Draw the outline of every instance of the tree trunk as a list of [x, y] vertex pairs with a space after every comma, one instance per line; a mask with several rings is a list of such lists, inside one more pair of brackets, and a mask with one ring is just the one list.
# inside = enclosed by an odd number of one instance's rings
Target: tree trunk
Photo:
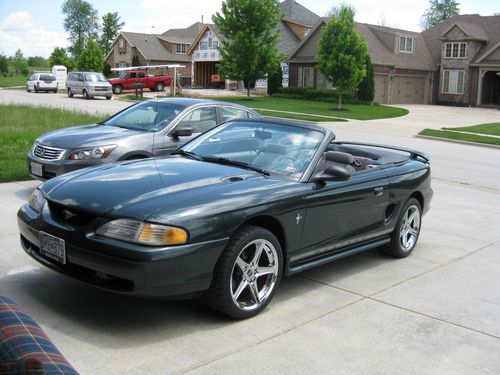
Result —
[[337, 109], [340, 111], [341, 110], [342, 96], [342, 92], [339, 92], [339, 98], [338, 105]]
[[250, 99], [250, 83], [248, 83], [247, 86], [247, 99]]

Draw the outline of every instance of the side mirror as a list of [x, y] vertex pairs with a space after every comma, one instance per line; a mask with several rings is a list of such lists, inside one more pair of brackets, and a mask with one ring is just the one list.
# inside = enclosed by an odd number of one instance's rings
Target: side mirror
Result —
[[345, 168], [337, 165], [329, 166], [324, 172], [318, 174], [313, 177], [313, 181], [344, 181], [349, 179], [351, 175], [349, 171]]
[[187, 137], [192, 135], [193, 133], [192, 128], [184, 128], [182, 129], [175, 129], [170, 135], [175, 138], [183, 137]]

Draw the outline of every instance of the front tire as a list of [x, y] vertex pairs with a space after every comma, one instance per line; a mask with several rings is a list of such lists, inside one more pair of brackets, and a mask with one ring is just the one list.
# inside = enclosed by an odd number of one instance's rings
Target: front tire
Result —
[[410, 198], [406, 202], [403, 207], [396, 226], [391, 236], [391, 242], [381, 249], [387, 255], [398, 258], [403, 258], [408, 256], [412, 252], [416, 245], [420, 233], [422, 212], [421, 206], [418, 200], [414, 198]]
[[90, 97], [87, 91], [87, 90], [84, 89], [82, 92], [83, 98], [86, 100], [90, 99]]
[[279, 242], [274, 234], [263, 228], [255, 226], [245, 226], [233, 236], [217, 264], [211, 286], [206, 295], [209, 305], [215, 310], [235, 319], [245, 319], [256, 315], [266, 307], [276, 292], [282, 275], [283, 261], [282, 250]]
[[157, 82], [155, 86], [155, 91], [163, 91], [164, 89], [164, 83], [162, 82]]
[[69, 98], [73, 98], [74, 95], [71, 89], [72, 88], [68, 88], [67, 90], [67, 94]]

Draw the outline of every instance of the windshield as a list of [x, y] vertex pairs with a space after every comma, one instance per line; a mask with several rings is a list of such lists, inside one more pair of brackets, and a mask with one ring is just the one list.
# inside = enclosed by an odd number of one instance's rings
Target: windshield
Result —
[[195, 154], [202, 158], [223, 158], [257, 167], [272, 172], [288, 176], [298, 180], [306, 170], [324, 136], [322, 132], [297, 126], [280, 124], [243, 122], [238, 121], [224, 124], [200, 137], [186, 145], [181, 149]]
[[107, 82], [107, 80], [102, 73], [85, 73], [84, 76], [84, 80], [88, 82]]
[[171, 123], [173, 119], [187, 107], [185, 106], [177, 104], [156, 102], [152, 101], [146, 101], [133, 106], [116, 115], [110, 119], [104, 122], [104, 125], [120, 127], [128, 129], [149, 132], [157, 131], [161, 130]]

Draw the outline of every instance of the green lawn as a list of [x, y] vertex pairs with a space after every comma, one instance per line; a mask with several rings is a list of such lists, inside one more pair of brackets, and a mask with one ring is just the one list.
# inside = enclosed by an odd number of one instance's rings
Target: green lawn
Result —
[[11, 77], [9, 76], [5, 77], [2, 75], [0, 75], [0, 87], [7, 87], [24, 86], [26, 85], [27, 77], [23, 75], [15, 75]]
[[0, 182], [30, 179], [27, 169], [27, 163], [26, 154], [37, 136], [48, 131], [73, 125], [92, 123], [102, 119], [88, 114], [76, 113], [59, 109], [55, 109], [17, 105], [0, 105]]
[[496, 122], [498, 123], [489, 123], [472, 126], [455, 128], [442, 128], [445, 130], [455, 130], [463, 132], [474, 133], [494, 135], [500, 136], [500, 122]]
[[[343, 105], [344, 111], [335, 111], [336, 104], [331, 103], [294, 99], [266, 97], [253, 97], [249, 100], [245, 98], [237, 97], [215, 97], [211, 99], [236, 103], [253, 108], [265, 110], [268, 109], [328, 116], [349, 119], [366, 120], [399, 117], [408, 114], [408, 111], [405, 109], [381, 105], [375, 105], [347, 104]], [[284, 117], [290, 116], [290, 114], [273, 112], [274, 114], [266, 112], [262, 114]], [[318, 117], [313, 120], [309, 119], [307, 120], [320, 121]], [[322, 121], [334, 121], [336, 119], [329, 120], [323, 119]]]
[[[496, 138], [478, 135], [470, 133], [467, 134], [450, 131], [442, 130], [429, 129], [425, 129], [418, 134], [423, 135], [435, 137], [455, 140], [472, 142], [485, 144], [498, 145], [500, 146], [500, 138]], [[456, 129], [462, 129], [461, 127]]]

